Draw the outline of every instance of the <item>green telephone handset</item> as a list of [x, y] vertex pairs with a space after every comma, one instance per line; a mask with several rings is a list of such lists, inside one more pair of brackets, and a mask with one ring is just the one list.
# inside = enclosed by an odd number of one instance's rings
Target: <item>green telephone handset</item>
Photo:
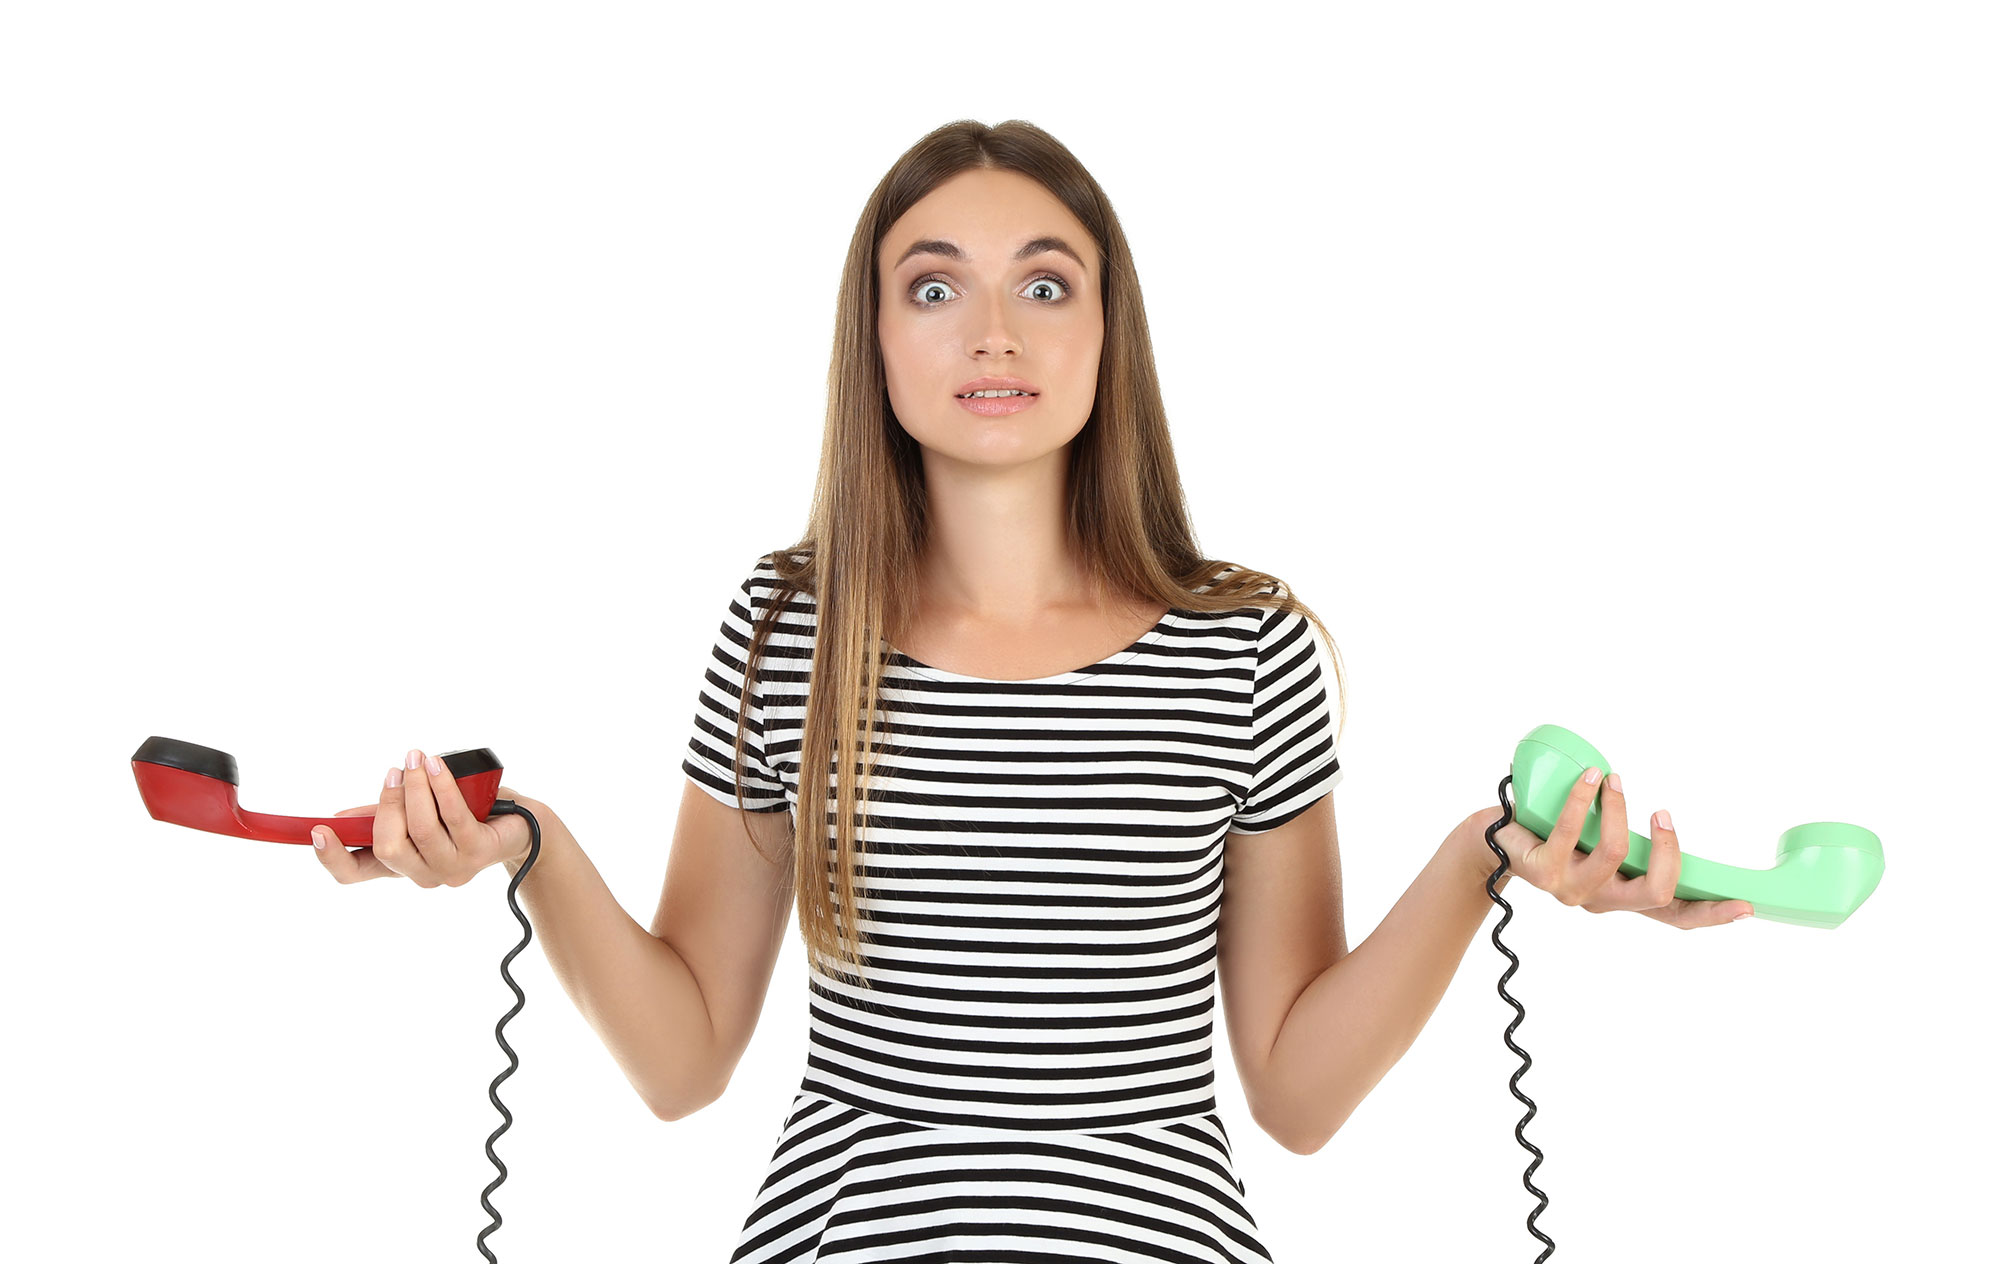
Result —
[[[1769, 869], [1745, 869], [1717, 863], [1683, 853], [1676, 897], [1697, 900], [1738, 899], [1750, 902], [1758, 919], [1823, 928], [1837, 927], [1873, 893], [1884, 870], [1880, 839], [1873, 831], [1848, 823], [1824, 821], [1795, 825], [1779, 836], [1777, 864]], [[1593, 765], [1608, 775], [1614, 770], [1601, 753], [1573, 732], [1555, 725], [1540, 725], [1519, 741], [1513, 757], [1511, 790], [1515, 820], [1542, 839], [1549, 837], [1576, 781]], [[1636, 877], [1647, 871], [1651, 839], [1630, 832], [1628, 853], [1618, 871]], [[1581, 831], [1579, 850], [1590, 853], [1599, 841], [1600, 811], [1594, 798]]]
[[[1744, 900], [1752, 903], [1755, 918], [1830, 929], [1838, 926], [1873, 893], [1884, 870], [1880, 840], [1871, 830], [1841, 822], [1814, 822], [1791, 827], [1779, 837], [1777, 864], [1767, 870], [1730, 867], [1683, 853], [1675, 896], [1693, 900]], [[1491, 941], [1510, 963], [1499, 979], [1498, 994], [1516, 1011], [1502, 1038], [1523, 1063], [1508, 1081], [1511, 1093], [1528, 1108], [1514, 1130], [1517, 1141], [1534, 1157], [1523, 1174], [1523, 1185], [1539, 1202], [1527, 1217], [1527, 1230], [1546, 1246], [1534, 1263], [1542, 1264], [1553, 1254], [1555, 1242], [1535, 1224], [1549, 1199], [1530, 1179], [1545, 1156], [1525, 1135], [1525, 1127], [1538, 1110], [1518, 1084], [1533, 1062], [1512, 1036], [1525, 1018], [1525, 1010], [1506, 988], [1520, 961], [1499, 937], [1514, 913], [1495, 885], [1508, 866], [1506, 851], [1494, 840], [1499, 829], [1512, 820], [1545, 841], [1553, 832], [1574, 787], [1588, 768], [1597, 767], [1608, 777], [1613, 769], [1601, 753], [1573, 732], [1552, 724], [1535, 727], [1516, 745], [1510, 774], [1499, 786], [1502, 817], [1487, 829], [1486, 840], [1498, 860], [1485, 888], [1503, 914], [1492, 930]], [[1618, 871], [1633, 878], [1647, 872], [1652, 840], [1630, 832], [1629, 849]], [[1578, 840], [1579, 851], [1592, 852], [1600, 840], [1601, 815], [1593, 794]]]

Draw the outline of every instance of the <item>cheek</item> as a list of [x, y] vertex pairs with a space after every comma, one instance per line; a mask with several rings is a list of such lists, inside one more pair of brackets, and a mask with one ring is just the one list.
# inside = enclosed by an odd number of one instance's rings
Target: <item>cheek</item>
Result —
[[928, 415], [924, 399], [930, 377], [925, 368], [927, 349], [906, 324], [901, 325], [892, 317], [885, 317], [878, 327], [885, 387], [891, 409], [905, 428], [917, 434], [925, 429]]
[[926, 356], [933, 354], [911, 322], [896, 313], [887, 313], [880, 319], [878, 327], [885, 372], [892, 381], [911, 381], [922, 374]]
[[885, 381], [893, 397], [898, 392], [908, 375], [909, 355], [908, 341], [905, 332], [897, 328], [893, 320], [886, 318], [878, 326], [882, 365]]
[[899, 341], [899, 331], [892, 315], [886, 311], [879, 311], [877, 321], [877, 335], [883, 358], [885, 369], [892, 369], [895, 359], [894, 353]]
[[1080, 339], [1067, 350], [1060, 372], [1065, 390], [1088, 398], [1095, 390], [1099, 376], [1102, 350], [1102, 335], [1089, 339]]
[[1063, 331], [1062, 340], [1066, 369], [1088, 374], [1094, 372], [1104, 346], [1104, 332], [1100, 313], [1079, 313], [1072, 324]]

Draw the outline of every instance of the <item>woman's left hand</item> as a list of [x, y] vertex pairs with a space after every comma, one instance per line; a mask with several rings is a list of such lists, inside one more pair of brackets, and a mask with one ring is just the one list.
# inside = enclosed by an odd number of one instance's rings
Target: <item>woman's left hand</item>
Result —
[[[1743, 900], [1686, 900], [1674, 896], [1682, 862], [1676, 833], [1661, 812], [1653, 817], [1647, 873], [1632, 878], [1618, 872], [1629, 850], [1626, 802], [1616, 773], [1602, 787], [1600, 842], [1587, 854], [1576, 847], [1593, 798], [1599, 787], [1579, 777], [1547, 841], [1512, 819], [1494, 833], [1494, 840], [1508, 856], [1509, 872], [1554, 895], [1563, 905], [1581, 906], [1590, 912], [1633, 911], [1683, 929], [1724, 924], [1754, 910]], [[1506, 814], [1496, 805], [1474, 814], [1462, 825], [1475, 852], [1482, 881], [1499, 866], [1485, 835]]]

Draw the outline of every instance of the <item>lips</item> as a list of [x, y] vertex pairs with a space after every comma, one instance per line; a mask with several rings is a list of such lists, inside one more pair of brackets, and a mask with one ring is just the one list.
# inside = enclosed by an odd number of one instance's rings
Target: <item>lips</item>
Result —
[[1018, 390], [1032, 396], [1039, 394], [1038, 388], [1033, 384], [1022, 379], [1004, 376], [985, 376], [961, 385], [955, 392], [956, 397], [962, 398], [974, 392], [985, 390]]
[[970, 395], [957, 397], [954, 401], [961, 410], [978, 416], [995, 418], [1009, 416], [1031, 409], [1037, 404], [1040, 396], [1033, 394], [1008, 394], [995, 396], [983, 395]]

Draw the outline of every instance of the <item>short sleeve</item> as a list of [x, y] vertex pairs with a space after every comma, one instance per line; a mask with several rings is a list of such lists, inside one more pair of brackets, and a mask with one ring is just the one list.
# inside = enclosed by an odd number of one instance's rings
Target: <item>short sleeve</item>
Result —
[[1228, 829], [1246, 835], [1267, 832], [1284, 824], [1330, 793], [1343, 775], [1334, 746], [1335, 725], [1325, 672], [1320, 668], [1314, 627], [1302, 612], [1266, 610], [1260, 630], [1252, 698], [1253, 771], [1249, 788]]
[[[732, 598], [719, 629], [697, 691], [691, 735], [682, 765], [687, 777], [713, 797], [734, 807], [736, 803], [736, 775], [732, 771], [739, 702], [754, 621], [753, 593], [759, 585], [754, 571]], [[746, 734], [742, 778], [744, 805], [749, 811], [772, 812], [789, 809], [784, 783], [764, 759], [764, 727], [761, 698], [753, 691], [752, 709]]]

